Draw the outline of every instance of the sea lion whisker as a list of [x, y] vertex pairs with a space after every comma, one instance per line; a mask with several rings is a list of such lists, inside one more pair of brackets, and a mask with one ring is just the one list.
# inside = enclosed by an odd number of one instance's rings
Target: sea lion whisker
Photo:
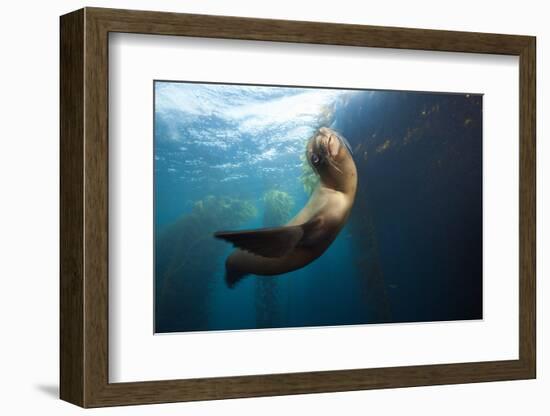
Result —
[[334, 161], [329, 158], [327, 158], [328, 161], [331, 166], [335, 169], [341, 174], [343, 174], [343, 173], [334, 162]]

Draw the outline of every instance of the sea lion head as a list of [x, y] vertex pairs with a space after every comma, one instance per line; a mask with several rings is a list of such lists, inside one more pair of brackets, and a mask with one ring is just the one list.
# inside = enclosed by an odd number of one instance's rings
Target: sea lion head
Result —
[[306, 157], [310, 165], [319, 176], [323, 184], [337, 190], [345, 190], [351, 186], [355, 187], [357, 179], [356, 169], [353, 160], [351, 148], [347, 140], [342, 135], [331, 129], [326, 127], [322, 127], [309, 139], [306, 149]]

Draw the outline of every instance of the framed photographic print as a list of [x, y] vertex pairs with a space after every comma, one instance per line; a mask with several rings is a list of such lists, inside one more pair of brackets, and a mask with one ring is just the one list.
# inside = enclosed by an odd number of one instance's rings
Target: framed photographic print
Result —
[[84, 407], [92, 407], [535, 378], [536, 371], [535, 281], [535, 37], [90, 8], [61, 16], [61, 398]]

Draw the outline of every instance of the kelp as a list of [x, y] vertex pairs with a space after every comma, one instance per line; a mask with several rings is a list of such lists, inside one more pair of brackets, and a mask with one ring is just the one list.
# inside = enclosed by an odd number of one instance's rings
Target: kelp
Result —
[[273, 189], [265, 193], [263, 200], [264, 200], [264, 213], [263, 226], [269, 227], [282, 225], [289, 220], [294, 206], [294, 200], [289, 194], [283, 191]]
[[[445, 309], [437, 295], [462, 304], [464, 298], [475, 304], [477, 286], [465, 284], [449, 289], [439, 281], [444, 273], [424, 273], [418, 277], [413, 274], [419, 263], [433, 265], [433, 270], [447, 270], [453, 281], [462, 281], [458, 276], [469, 268], [464, 261], [453, 267], [454, 254], [465, 240], [469, 246], [481, 241], [473, 237], [481, 228], [478, 224], [481, 202], [479, 188], [481, 173], [481, 96], [472, 96], [383, 92], [369, 98], [359, 95], [352, 100], [348, 110], [338, 113], [336, 118], [342, 132], [354, 146], [354, 158], [358, 170], [359, 186], [352, 214], [349, 221], [353, 244], [357, 249], [353, 251], [354, 263], [359, 271], [359, 293], [364, 300], [365, 322], [392, 322], [399, 320], [424, 319], [419, 310], [426, 305], [428, 296], [433, 296], [433, 304], [450, 319], [465, 319], [451, 308]], [[467, 222], [474, 225], [464, 235], [459, 231], [452, 232], [454, 224]], [[419, 235], [430, 235], [429, 243], [418, 244]], [[429, 254], [431, 260], [416, 260]], [[410, 296], [413, 291], [423, 296]], [[474, 254], [482, 251], [471, 248]], [[471, 202], [465, 203], [465, 194]], [[399, 261], [387, 260], [393, 256]]]
[[226, 248], [223, 242], [215, 239], [212, 234], [219, 230], [237, 228], [257, 216], [257, 209], [251, 202], [234, 198], [209, 196], [195, 202], [191, 212], [183, 215], [173, 223], [157, 234], [155, 250], [155, 310], [156, 332], [165, 332], [199, 330], [207, 329], [209, 296], [214, 284], [213, 277]]
[[365, 322], [391, 322], [392, 315], [387, 286], [380, 258], [378, 239], [378, 235], [373, 217], [371, 204], [368, 203], [368, 198], [358, 198], [355, 203], [355, 210], [356, 214], [350, 221], [352, 231], [351, 233], [354, 243], [354, 264], [359, 272], [355, 274], [358, 282], [360, 296], [363, 301], [364, 308], [362, 313]]
[[[279, 277], [257, 277], [255, 287], [256, 322], [257, 328], [265, 328], [274, 327], [280, 324], [282, 307], [280, 296], [281, 285]], [[264, 213], [263, 226], [270, 227], [284, 225], [291, 217], [294, 206], [294, 199], [287, 193], [280, 190], [273, 189], [265, 193], [263, 200], [264, 202]]]
[[307, 195], [311, 195], [319, 183], [319, 177], [316, 173], [312, 168], [306, 158], [305, 154], [300, 156], [301, 164], [301, 174], [300, 178], [304, 191]]

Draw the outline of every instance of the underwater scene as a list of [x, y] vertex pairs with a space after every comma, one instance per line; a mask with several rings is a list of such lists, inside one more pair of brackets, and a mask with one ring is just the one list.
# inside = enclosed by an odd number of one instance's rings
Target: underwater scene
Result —
[[154, 81], [154, 311], [155, 333], [463, 320], [482, 319], [482, 94], [245, 85], [167, 81]]

